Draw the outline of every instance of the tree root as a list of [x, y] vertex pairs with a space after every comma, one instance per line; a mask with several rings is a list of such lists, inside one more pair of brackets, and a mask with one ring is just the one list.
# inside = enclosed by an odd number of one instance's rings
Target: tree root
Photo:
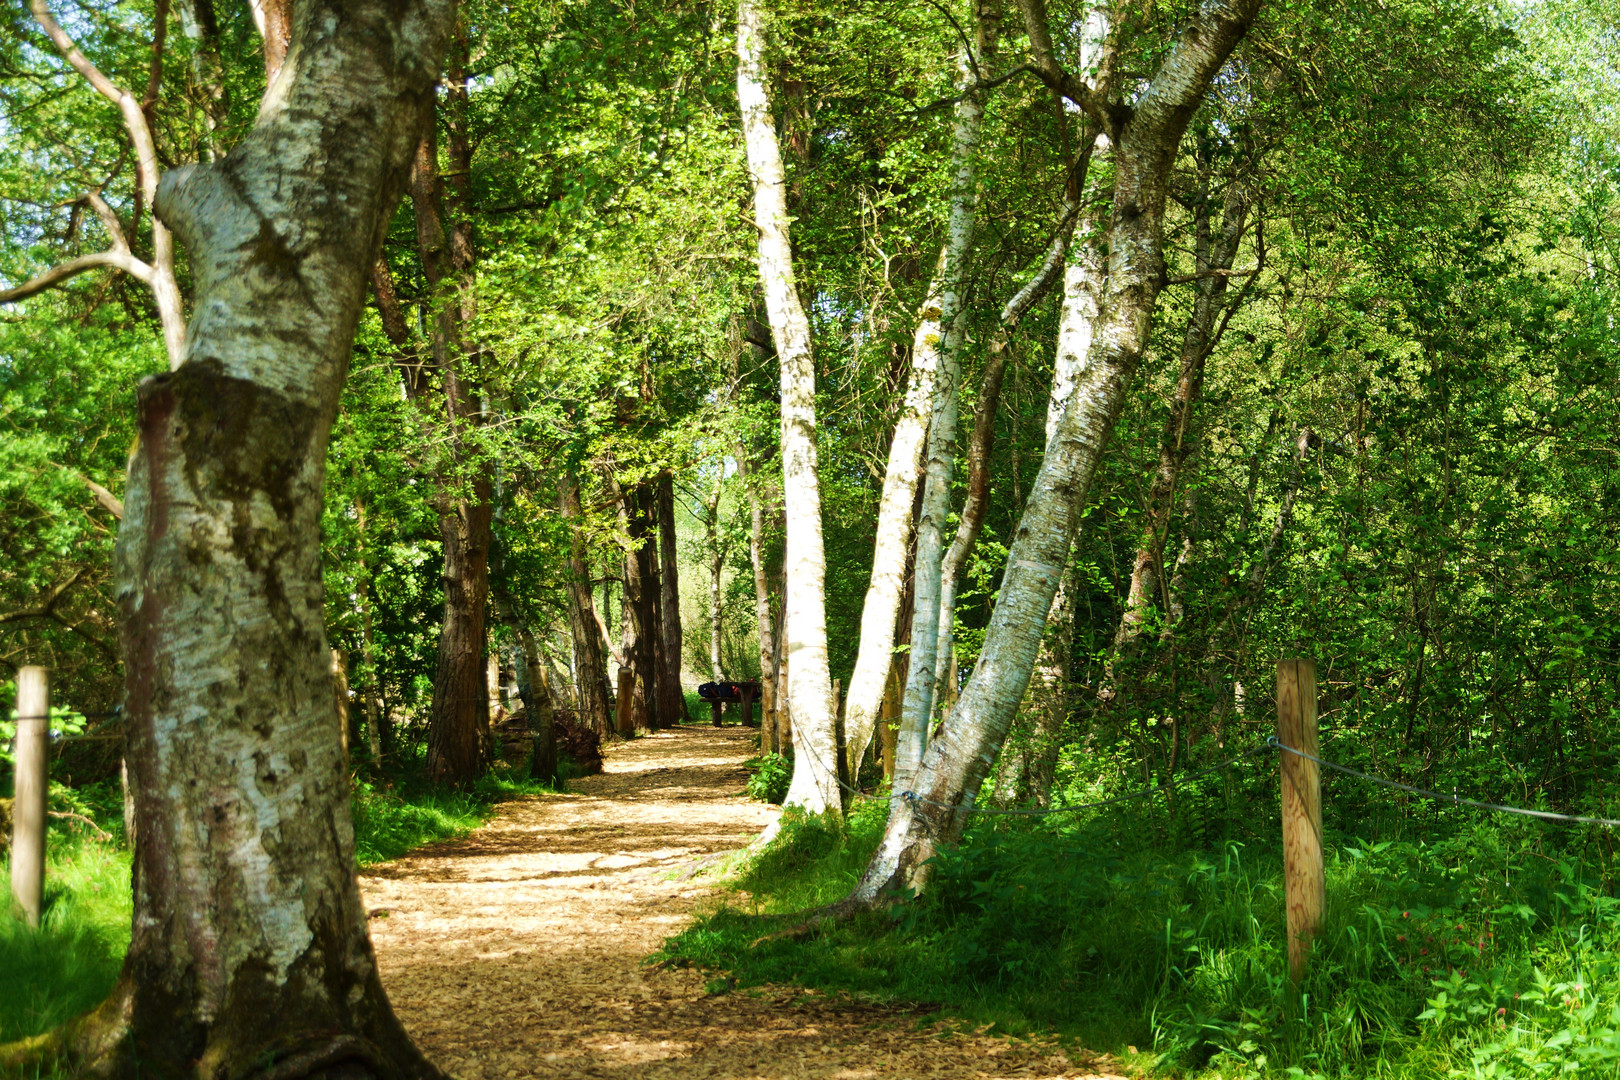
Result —
[[852, 900], [848, 898], [809, 912], [801, 921], [787, 928], [761, 936], [750, 943], [750, 949], [769, 943], [781, 940], [800, 941], [814, 936], [824, 928], [832, 926], [864, 913], [889, 908], [899, 902], [899, 896], [885, 895], [873, 900]]
[[121, 978], [107, 999], [94, 1009], [42, 1034], [0, 1045], [0, 1075], [38, 1075], [54, 1069], [84, 1075], [102, 1075], [111, 1072], [118, 1050], [128, 1033], [133, 1001], [133, 995], [126, 979]]

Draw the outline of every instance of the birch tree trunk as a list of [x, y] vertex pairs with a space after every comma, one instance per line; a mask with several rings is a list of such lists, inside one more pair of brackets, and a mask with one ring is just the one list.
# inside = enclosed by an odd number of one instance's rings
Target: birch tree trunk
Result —
[[120, 979], [107, 1003], [33, 1048], [66, 1054], [70, 1067], [95, 1074], [237, 1077], [328, 1074], [437, 1078], [395, 1019], [378, 978], [357, 881], [351, 811], [324, 624], [320, 534], [325, 457], [366, 284], [428, 110], [453, 5], [439, 1], [310, 0], [297, 8], [288, 63], [247, 138], [218, 163], [168, 174], [155, 208], [189, 250], [197, 301], [182, 365], [141, 383], [116, 564], [126, 683], [126, 751], [135, 820], [133, 936]]
[[[914, 608], [911, 631], [909, 664], [896, 747], [896, 788], [907, 782], [921, 758], [933, 709], [945, 528], [957, 442], [959, 355], [963, 333], [961, 319], [965, 261], [972, 238], [977, 200], [976, 163], [987, 92], [978, 74], [987, 70], [997, 50], [1001, 8], [992, 0], [976, 0], [974, 56], [961, 57], [961, 99], [957, 104], [952, 147], [953, 180], [946, 242], [937, 276], [937, 305], [926, 306], [916, 335], [919, 343], [939, 349], [927, 453], [926, 479], [914, 555], [913, 586]], [[882, 678], [873, 684], [873, 711], [881, 701]]]
[[[999, 327], [988, 349], [968, 452], [967, 491], [956, 534], [942, 561], [933, 695], [936, 701], [944, 699], [948, 674], [954, 662], [954, 609], [957, 581], [981, 529], [989, 506], [989, 464], [1000, 394], [1006, 368], [1006, 354], [1011, 334], [1026, 313], [1045, 296], [1063, 268], [1082, 203], [1077, 195], [1067, 200], [1049, 249], [1034, 277], [1008, 301], [1001, 312]], [[1076, 190], [1083, 189], [1088, 149], [1076, 164]]]
[[898, 794], [882, 840], [849, 902], [870, 904], [888, 889], [926, 886], [927, 862], [939, 845], [957, 837], [1030, 679], [1046, 621], [1089, 484], [1144, 346], [1163, 271], [1162, 221], [1168, 181], [1183, 133], [1212, 79], [1245, 32], [1261, 0], [1211, 0], [1191, 19], [1134, 106], [1095, 107], [1114, 125], [1116, 177], [1109, 231], [1108, 284], [1094, 338], [1075, 380], [1073, 397], [1055, 430], [1011, 544], [1000, 595], [975, 669], [939, 740], [930, 746], [907, 791]]
[[786, 521], [785, 658], [796, 752], [793, 778], [784, 805], [799, 806], [812, 814], [842, 810], [837, 775], [839, 752], [827, 652], [824, 589], [825, 568], [816, 444], [815, 381], [809, 325], [797, 288], [792, 261], [783, 167], [765, 80], [765, 43], [761, 0], [740, 0], [738, 11], [738, 97], [745, 143], [754, 189], [754, 215], [758, 234], [758, 264], [772, 335], [780, 363], [781, 440]]

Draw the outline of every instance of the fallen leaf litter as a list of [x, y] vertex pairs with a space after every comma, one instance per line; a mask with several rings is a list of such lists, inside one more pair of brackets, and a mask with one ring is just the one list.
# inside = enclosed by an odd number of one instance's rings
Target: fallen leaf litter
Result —
[[713, 973], [648, 967], [643, 961], [715, 891], [704, 871], [751, 840], [778, 811], [741, 796], [753, 731], [734, 727], [667, 730], [609, 748], [604, 775], [570, 781], [568, 794], [537, 796], [501, 805], [494, 820], [471, 835], [368, 870], [362, 881], [385, 987], [407, 1029], [435, 1062], [460, 1080], [501, 1080], [530, 1076], [652, 1080], [948, 1080], [1111, 1080], [1108, 1061], [1073, 1062], [1054, 1041], [1005, 1039], [943, 1023], [923, 1024], [921, 1010], [868, 1004], [781, 985], [715, 996], [705, 989]]

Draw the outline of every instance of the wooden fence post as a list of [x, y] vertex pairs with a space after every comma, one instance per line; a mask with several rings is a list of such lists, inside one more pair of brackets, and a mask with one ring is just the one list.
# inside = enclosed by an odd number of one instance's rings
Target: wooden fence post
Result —
[[48, 669], [37, 666], [23, 666], [17, 674], [17, 731], [15, 743], [15, 793], [11, 850], [11, 892], [15, 904], [30, 926], [39, 927], [43, 894], [47, 786], [46, 771], [50, 702]]
[[[1282, 784], [1281, 812], [1282, 816], [1289, 976], [1297, 986], [1305, 975], [1312, 942], [1321, 925], [1325, 896], [1325, 871], [1323, 857], [1320, 768], [1316, 762], [1285, 750], [1280, 751]], [[1282, 744], [1319, 756], [1315, 667], [1313, 659], [1280, 660], [1277, 677], [1277, 737]]]

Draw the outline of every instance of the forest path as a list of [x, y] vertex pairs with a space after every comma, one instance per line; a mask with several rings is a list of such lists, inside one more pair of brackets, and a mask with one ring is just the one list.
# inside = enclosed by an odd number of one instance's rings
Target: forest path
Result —
[[493, 821], [469, 835], [372, 868], [361, 878], [384, 984], [404, 1025], [433, 1060], [460, 1080], [566, 1077], [744, 1080], [862, 1080], [879, 1078], [1057, 1079], [1099, 1076], [1070, 1064], [1056, 1044], [1005, 1039], [917, 1024], [921, 1013], [778, 987], [709, 996], [703, 972], [651, 969], [642, 962], [716, 889], [691, 873], [697, 863], [743, 847], [778, 811], [742, 796], [752, 729], [703, 727], [669, 730], [608, 748], [605, 774], [569, 781], [569, 794], [532, 797], [500, 805]]

